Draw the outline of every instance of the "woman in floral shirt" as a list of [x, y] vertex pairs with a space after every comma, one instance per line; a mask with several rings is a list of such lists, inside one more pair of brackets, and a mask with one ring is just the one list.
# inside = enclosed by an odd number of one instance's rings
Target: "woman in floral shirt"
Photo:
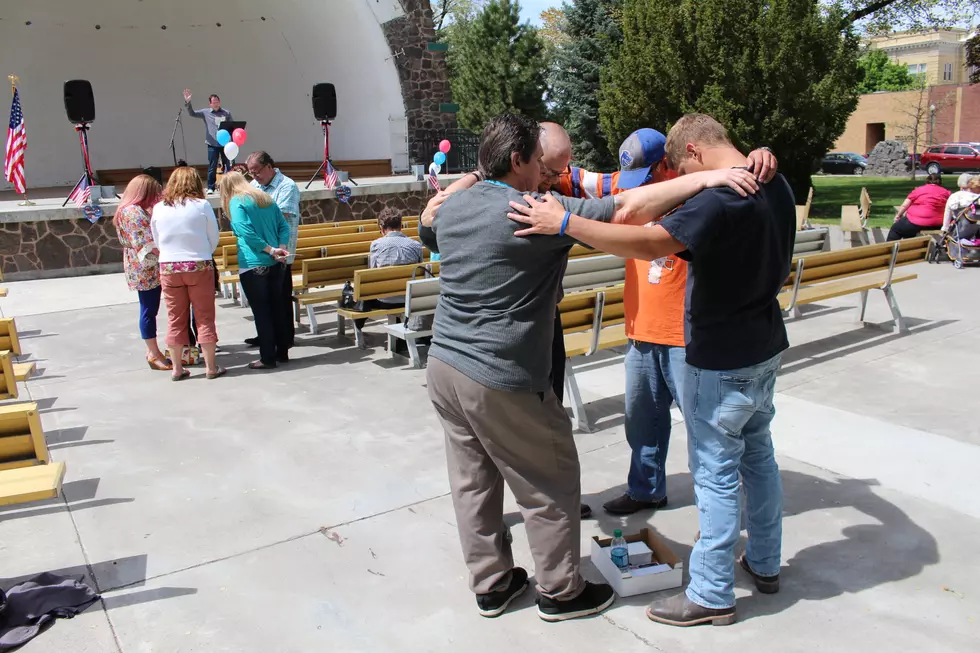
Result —
[[152, 370], [171, 370], [171, 364], [158, 347], [156, 322], [162, 293], [157, 259], [158, 251], [152, 237], [150, 212], [161, 196], [163, 189], [157, 181], [148, 175], [139, 175], [128, 184], [114, 217], [113, 222], [116, 228], [119, 240], [123, 247], [124, 269], [129, 288], [138, 292], [140, 309], [140, 332], [147, 348], [147, 362]]

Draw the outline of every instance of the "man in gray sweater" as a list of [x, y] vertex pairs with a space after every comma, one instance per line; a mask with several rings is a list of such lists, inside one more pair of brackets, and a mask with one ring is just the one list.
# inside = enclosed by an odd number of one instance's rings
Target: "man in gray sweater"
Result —
[[[598, 613], [611, 606], [615, 596], [609, 585], [586, 583], [580, 575], [580, 468], [570, 422], [550, 383], [554, 319], [566, 256], [575, 241], [564, 235], [524, 238], [514, 236], [521, 226], [507, 217], [511, 201], [520, 201], [539, 187], [541, 151], [538, 123], [520, 116], [506, 115], [493, 119], [484, 130], [479, 151], [479, 168], [485, 180], [445, 198], [423, 242], [441, 253], [441, 289], [427, 371], [428, 393], [445, 430], [450, 484], [461, 542], [481, 616], [498, 617], [528, 586], [528, 571], [515, 567], [503, 519], [504, 482], [511, 488], [520, 506], [535, 564], [539, 616], [546, 621], [561, 621]], [[752, 174], [744, 170], [728, 170], [689, 176], [598, 200], [558, 197], [568, 212], [593, 220], [646, 224], [710, 185], [755, 189]]]
[[208, 164], [207, 188], [209, 193], [215, 193], [217, 164], [219, 155], [222, 161], [224, 173], [230, 172], [231, 164], [217, 140], [217, 133], [222, 127], [223, 122], [229, 122], [233, 120], [231, 113], [221, 107], [220, 97], [214, 93], [209, 96], [209, 105], [206, 109], [195, 110], [191, 103], [192, 92], [186, 88], [183, 93], [188, 114], [204, 120], [206, 128], [206, 142], [208, 149]]

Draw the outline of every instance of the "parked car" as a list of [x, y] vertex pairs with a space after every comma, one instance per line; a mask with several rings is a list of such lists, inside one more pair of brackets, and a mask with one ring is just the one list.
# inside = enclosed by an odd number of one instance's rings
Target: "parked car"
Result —
[[968, 143], [946, 143], [930, 147], [922, 154], [920, 166], [931, 174], [969, 172], [980, 171], [980, 146]]
[[846, 174], [863, 175], [868, 163], [867, 158], [862, 155], [857, 153], [846, 152], [844, 153], [830, 153], [825, 156], [821, 162], [820, 170], [826, 174]]

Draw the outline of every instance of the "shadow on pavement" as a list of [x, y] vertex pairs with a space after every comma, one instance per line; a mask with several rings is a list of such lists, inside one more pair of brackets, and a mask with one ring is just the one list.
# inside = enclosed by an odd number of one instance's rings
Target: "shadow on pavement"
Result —
[[[824, 524], [813, 525], [814, 515], [806, 527], [796, 516], [852, 507], [876, 523], [846, 525], [835, 538], [803, 548], [783, 563], [780, 574], [781, 586], [778, 595], [757, 594], [751, 580], [739, 567], [735, 568], [736, 586], [750, 590], [750, 595], [738, 599], [739, 621], [781, 612], [801, 601], [821, 601], [917, 576], [924, 568], [940, 561], [937, 542], [932, 535], [909, 518], [901, 509], [873, 492], [876, 481], [842, 478], [828, 480], [799, 472], [783, 470], [784, 508], [783, 530], [817, 530], [839, 518], [825, 515]], [[616, 527], [632, 532], [656, 522], [654, 515], [644, 512], [625, 518], [616, 518], [603, 514], [597, 495], [582, 498], [591, 502], [602, 531], [609, 536]], [[693, 489], [689, 473], [668, 476], [668, 496], [689, 498]], [[698, 525], [692, 521], [689, 543], [682, 543], [658, 534], [687, 565]], [[643, 605], [677, 591], [669, 590], [618, 600], [629, 605]], [[583, 568], [595, 572], [586, 554], [583, 558]], [[737, 556], [744, 548], [744, 536], [735, 549]], [[622, 490], [618, 488], [610, 496], [614, 496]], [[685, 570], [685, 585], [689, 579]]]

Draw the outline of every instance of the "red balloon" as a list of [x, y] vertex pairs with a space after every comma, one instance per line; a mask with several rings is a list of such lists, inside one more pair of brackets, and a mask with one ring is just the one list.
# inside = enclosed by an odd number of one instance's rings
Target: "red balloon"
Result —
[[233, 131], [232, 138], [233, 142], [237, 144], [240, 147], [244, 145], [247, 140], [247, 134], [245, 130], [241, 128], [238, 128]]
[[451, 148], [451, 144], [449, 140], [442, 140], [439, 145], [439, 150], [444, 153], [448, 153]]

